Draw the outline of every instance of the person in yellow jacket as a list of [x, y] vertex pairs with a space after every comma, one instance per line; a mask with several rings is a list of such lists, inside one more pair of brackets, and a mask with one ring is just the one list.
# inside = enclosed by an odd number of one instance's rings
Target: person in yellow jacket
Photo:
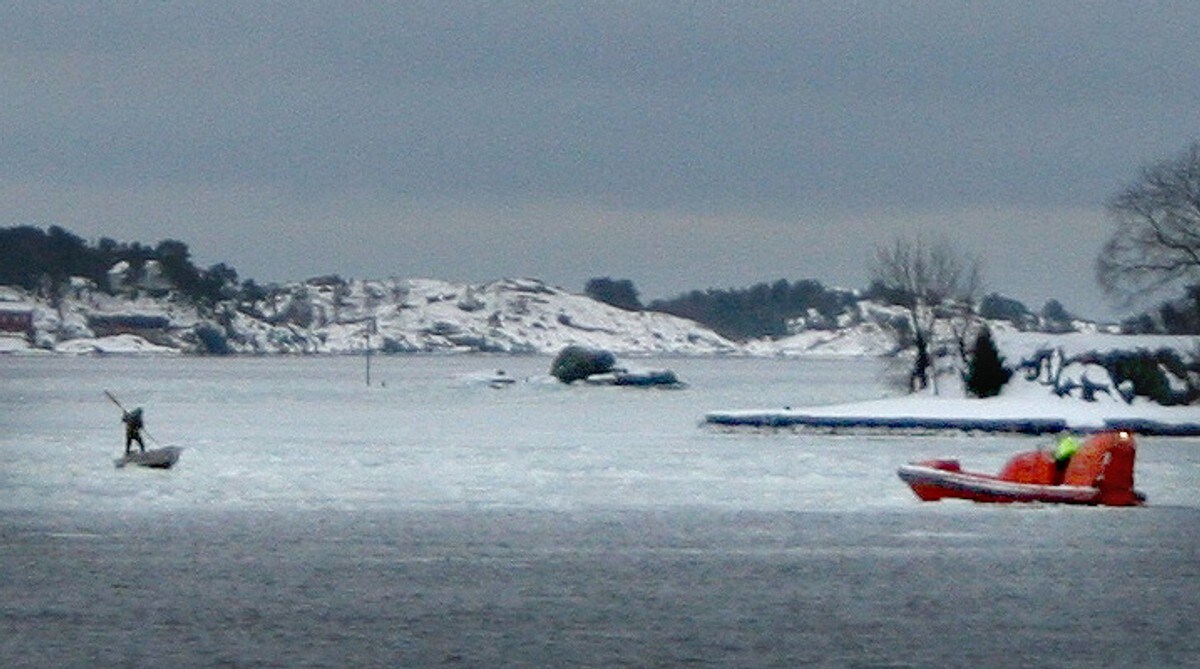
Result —
[[1065, 470], [1071, 458], [1080, 448], [1080, 441], [1072, 435], [1066, 435], [1059, 439], [1053, 456], [1057, 467], [1060, 472]]

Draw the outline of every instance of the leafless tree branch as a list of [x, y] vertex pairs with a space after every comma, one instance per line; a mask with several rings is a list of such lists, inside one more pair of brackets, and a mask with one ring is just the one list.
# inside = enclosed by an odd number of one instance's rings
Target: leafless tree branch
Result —
[[[874, 282], [901, 296], [909, 313], [918, 355], [910, 379], [910, 388], [917, 390], [926, 385], [927, 369], [934, 366], [933, 351], [935, 326], [941, 314], [964, 316], [972, 313], [971, 307], [982, 287], [982, 273], [980, 261], [956, 248], [949, 240], [942, 238], [931, 241], [923, 237], [911, 238], [897, 237], [891, 244], [877, 247], [871, 276]], [[936, 388], [936, 372], [932, 380]]]
[[1109, 201], [1106, 208], [1115, 226], [1096, 263], [1097, 281], [1109, 296], [1127, 304], [1163, 290], [1200, 277], [1200, 143], [1194, 143], [1179, 156], [1144, 169], [1139, 179]]

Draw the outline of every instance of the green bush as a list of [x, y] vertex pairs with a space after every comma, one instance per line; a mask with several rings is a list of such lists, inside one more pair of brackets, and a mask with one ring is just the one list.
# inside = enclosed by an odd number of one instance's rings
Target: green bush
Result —
[[228, 355], [233, 352], [229, 346], [225, 332], [214, 324], [206, 322], [197, 325], [193, 330], [200, 349], [198, 352], [211, 355]]
[[995, 345], [989, 329], [984, 327], [976, 339], [969, 363], [969, 368], [965, 379], [967, 390], [971, 395], [982, 398], [999, 395], [1003, 387], [1012, 376], [1012, 370], [1004, 366], [1004, 360]]
[[1133, 395], [1146, 397], [1159, 404], [1168, 405], [1180, 404], [1186, 401], [1173, 391], [1163, 367], [1182, 369], [1184, 364], [1175, 353], [1168, 350], [1153, 352], [1143, 349], [1132, 351], [1115, 351], [1104, 356], [1101, 362], [1108, 371], [1115, 386], [1120, 386], [1129, 381], [1132, 385]]
[[556, 357], [551, 366], [551, 374], [564, 383], [571, 383], [577, 380], [587, 379], [590, 375], [607, 373], [612, 370], [616, 360], [613, 355], [606, 351], [586, 348], [579, 346], [566, 346]]

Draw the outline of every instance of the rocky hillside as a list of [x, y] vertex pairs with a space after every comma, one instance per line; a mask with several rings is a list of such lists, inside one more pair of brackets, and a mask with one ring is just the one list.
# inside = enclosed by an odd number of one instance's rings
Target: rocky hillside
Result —
[[29, 328], [9, 327], [10, 334], [0, 337], [0, 351], [243, 353], [349, 353], [367, 349], [389, 353], [473, 351], [515, 353], [552, 353], [572, 344], [623, 353], [703, 355], [741, 353], [742, 347], [691, 321], [660, 313], [625, 311], [532, 279], [503, 280], [475, 286], [435, 280], [344, 280], [334, 277], [283, 286], [252, 303], [223, 302], [205, 313], [170, 292], [112, 295], [79, 278], [54, 305], [18, 288], [0, 288], [0, 312], [16, 323], [28, 317]]
[[[656, 312], [628, 311], [530, 279], [510, 279], [475, 285], [425, 279], [351, 280], [328, 277], [271, 288], [252, 300], [227, 299], [206, 310], [167, 287], [145, 284], [113, 294], [87, 279], [75, 278], [52, 301], [16, 287], [0, 287], [0, 353], [350, 354], [369, 350], [386, 353], [478, 352], [555, 354], [571, 344], [619, 355], [885, 356], [897, 353], [894, 327], [906, 317], [903, 310], [861, 299], [834, 319], [814, 313], [789, 323], [789, 336], [736, 343], [693, 321]], [[1007, 321], [990, 322], [1009, 367], [1030, 363], [1029, 376], [1045, 375], [1044, 361], [1057, 360], [1056, 372], [1048, 383], [1056, 395], [1104, 394], [1127, 400], [1131, 393], [1161, 396], [1160, 401], [1189, 401], [1197, 396], [1196, 344], [1193, 338], [1157, 338], [1108, 335], [1086, 322], [1073, 323], [1070, 334], [1027, 331]], [[962, 361], [948, 355], [934, 365], [944, 385], [963, 376]], [[1123, 350], [1141, 351], [1134, 356], [1111, 353]], [[903, 368], [907, 356], [896, 361]]]

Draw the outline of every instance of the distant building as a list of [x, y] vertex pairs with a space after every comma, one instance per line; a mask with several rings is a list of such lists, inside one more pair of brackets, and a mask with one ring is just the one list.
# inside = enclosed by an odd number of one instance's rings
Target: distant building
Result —
[[126, 261], [121, 261], [108, 270], [107, 275], [108, 286], [111, 291], [116, 292], [131, 288], [144, 290], [153, 295], [162, 295], [172, 290], [174, 286], [166, 276], [160, 263], [155, 260], [150, 260], [145, 263], [140, 277], [135, 280], [131, 280], [131, 265]]
[[151, 340], [153, 336], [168, 330], [171, 324], [168, 317], [155, 315], [95, 314], [87, 318], [88, 327], [99, 337], [111, 336], [123, 334], [135, 334]]
[[0, 304], [0, 332], [17, 333], [28, 335], [33, 334], [34, 313], [33, 309], [25, 306]]

